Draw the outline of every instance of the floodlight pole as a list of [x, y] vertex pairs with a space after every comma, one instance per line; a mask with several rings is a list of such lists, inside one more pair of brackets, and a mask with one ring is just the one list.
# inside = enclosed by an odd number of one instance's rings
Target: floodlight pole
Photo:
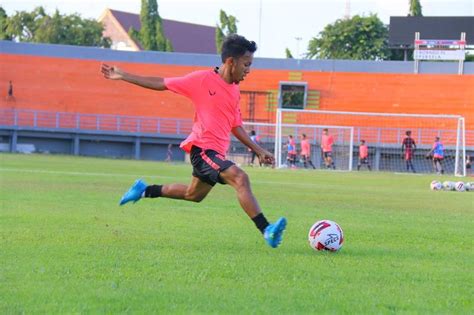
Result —
[[261, 37], [262, 19], [262, 0], [260, 0], [259, 5], [259, 26], [258, 43], [259, 47], [258, 51], [258, 55], [260, 56], [260, 52], [262, 47]]
[[299, 50], [299, 44], [302, 39], [302, 37], [295, 37], [296, 42], [297, 40], [296, 59], [300, 59]]

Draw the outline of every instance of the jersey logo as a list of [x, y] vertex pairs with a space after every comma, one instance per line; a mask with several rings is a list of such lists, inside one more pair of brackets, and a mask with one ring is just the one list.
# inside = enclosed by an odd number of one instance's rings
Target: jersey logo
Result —
[[216, 91], [212, 92], [211, 90], [208, 90], [210, 96], [214, 96], [216, 93]]

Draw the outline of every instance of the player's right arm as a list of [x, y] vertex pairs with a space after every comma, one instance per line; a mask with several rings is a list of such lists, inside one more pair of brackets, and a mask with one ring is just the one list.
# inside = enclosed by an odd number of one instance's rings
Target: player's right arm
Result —
[[142, 87], [159, 91], [168, 90], [164, 82], [164, 79], [160, 77], [147, 77], [139, 76], [134, 74], [128, 73], [115, 66], [110, 66], [106, 64], [101, 64], [101, 72], [106, 79], [117, 80], [122, 80]]

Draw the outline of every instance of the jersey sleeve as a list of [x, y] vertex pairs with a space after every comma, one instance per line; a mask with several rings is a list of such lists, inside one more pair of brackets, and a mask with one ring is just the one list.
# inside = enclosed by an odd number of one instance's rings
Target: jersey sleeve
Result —
[[167, 89], [173, 92], [184, 96], [192, 99], [193, 95], [199, 87], [201, 79], [202, 79], [203, 73], [202, 71], [195, 71], [181, 77], [173, 77], [164, 79], [164, 83]]
[[242, 120], [240, 108], [237, 107], [235, 113], [235, 118], [232, 127], [233, 128], [237, 127], [242, 126], [243, 123]]

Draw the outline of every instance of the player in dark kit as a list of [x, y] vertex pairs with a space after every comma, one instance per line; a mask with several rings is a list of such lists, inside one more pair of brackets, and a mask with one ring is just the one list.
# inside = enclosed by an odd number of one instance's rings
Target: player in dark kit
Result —
[[254, 222], [263, 235], [268, 245], [274, 248], [280, 244], [287, 220], [282, 217], [271, 225], [264, 216], [256, 199], [252, 192], [248, 175], [231, 161], [227, 160], [225, 156], [230, 144], [230, 137], [231, 133], [240, 141], [257, 154], [261, 163], [274, 163], [274, 158], [272, 154], [253, 142], [242, 126], [242, 121], [239, 106], [240, 93], [239, 84], [250, 71], [250, 67], [253, 61], [253, 55], [256, 50], [256, 44], [238, 35], [234, 34], [226, 38], [222, 46], [222, 65], [213, 69], [192, 72], [182, 77], [169, 78], [155, 77], [144, 77], [125, 72], [116, 67], [103, 64], [101, 70], [105, 78], [115, 80], [121, 80], [147, 88], [160, 91], [169, 90], [190, 99], [194, 105], [195, 113], [193, 126], [191, 134], [179, 146], [190, 155], [193, 168], [192, 179], [190, 185], [178, 184], [148, 185], [139, 178], [123, 196], [120, 203], [136, 202], [142, 198], [168, 198], [199, 202], [204, 199], [216, 183], [228, 184], [234, 188], [241, 206], [246, 213]]
[[411, 131], [409, 130], [407, 131], [406, 132], [406, 137], [403, 141], [402, 144], [402, 150], [406, 164], [406, 169], [408, 172], [411, 167], [413, 173], [416, 173], [412, 161], [413, 156], [416, 149], [416, 145], [414, 140], [411, 136]]

